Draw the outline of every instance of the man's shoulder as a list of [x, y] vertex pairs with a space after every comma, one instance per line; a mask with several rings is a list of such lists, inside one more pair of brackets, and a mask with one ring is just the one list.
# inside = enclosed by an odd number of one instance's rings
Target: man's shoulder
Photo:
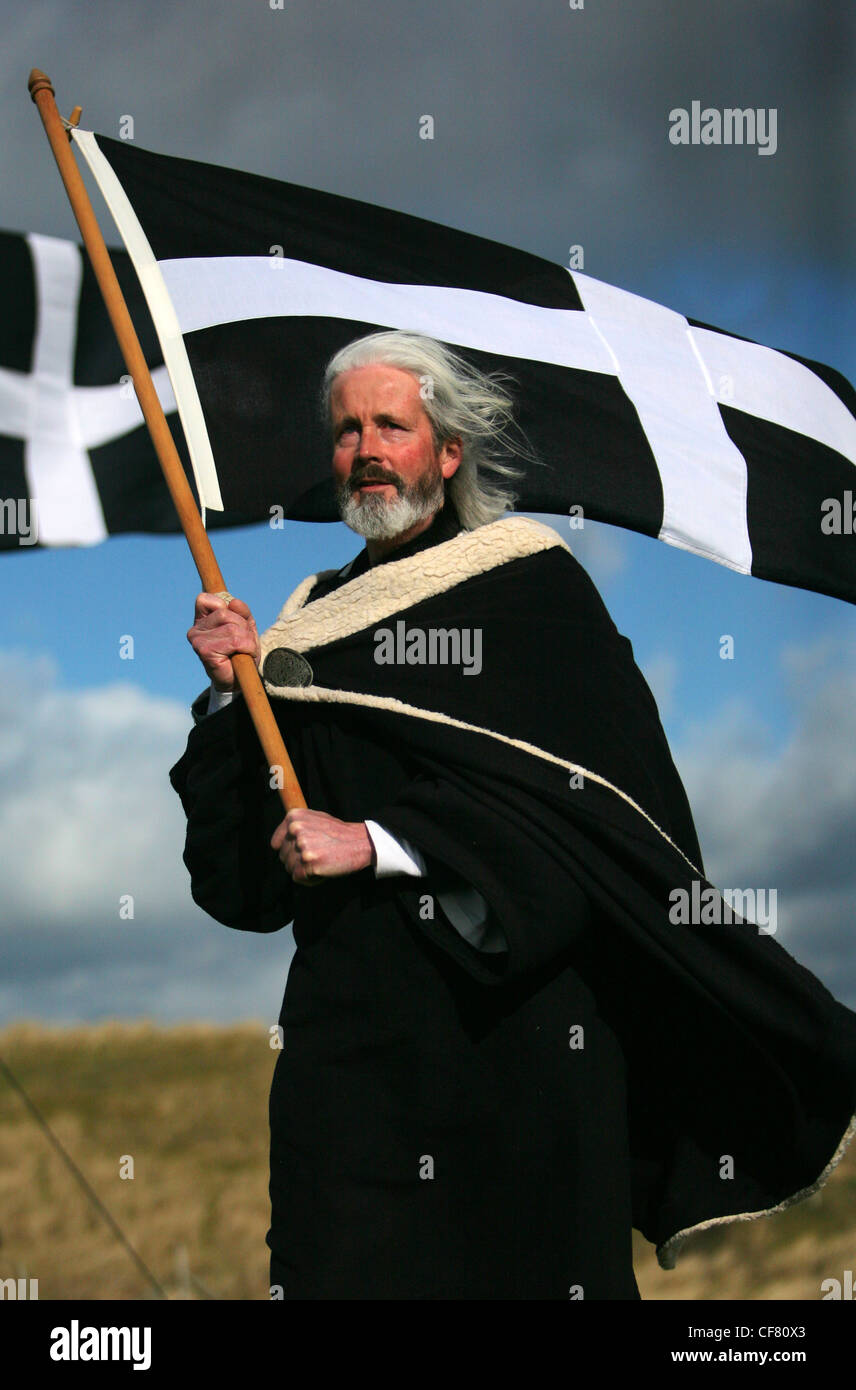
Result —
[[471, 530], [460, 530], [452, 537], [423, 551], [367, 569], [357, 564], [358, 556], [340, 569], [325, 569], [308, 576], [294, 590], [280, 612], [278, 621], [288, 619], [307, 605], [334, 593], [341, 593], [343, 601], [348, 602], [357, 594], [406, 593], [414, 603], [478, 575], [501, 577], [503, 567], [515, 561], [534, 559], [547, 553], [574, 563], [570, 548], [553, 527], [523, 515], [511, 515]]
[[553, 551], [570, 555], [570, 549], [555, 528], [528, 516], [514, 514], [470, 531], [462, 531], [449, 544], [459, 544], [460, 556], [463, 566], [476, 572], [479, 568], [494, 569], [512, 561]]
[[475, 596], [494, 594], [493, 604], [520, 606], [538, 598], [549, 602], [551, 593], [569, 598], [574, 580], [585, 573], [556, 529], [530, 517], [514, 515], [459, 535], [454, 541], [425, 557], [424, 570], [409, 584], [409, 595], [414, 603], [448, 592], [452, 603], [477, 601]]
[[578, 621], [596, 592], [569, 547], [554, 528], [527, 516], [511, 515], [471, 530], [462, 530], [448, 540], [399, 560], [390, 560], [349, 578], [339, 570], [323, 570], [306, 577], [291, 594], [272, 626], [259, 636], [263, 654], [278, 645], [301, 651], [332, 643], [422, 603], [456, 603], [464, 587], [468, 587], [468, 604], [504, 612], [523, 609], [532, 614], [540, 607], [576, 614]]
[[[508, 591], [508, 601], [527, 602], [525, 590], [547, 602], [572, 597], [579, 585], [591, 585], [589, 576], [557, 529], [532, 517], [513, 515], [498, 522], [489, 524], [455, 538], [462, 542], [457, 551], [449, 547], [448, 556], [432, 556], [426, 567], [425, 588], [429, 589], [438, 570], [440, 580], [447, 573], [456, 585], [465, 583]], [[448, 587], [441, 582], [438, 588]]]
[[510, 515], [470, 530], [461, 530], [451, 538], [416, 555], [397, 561], [391, 561], [383, 566], [383, 575], [378, 578], [378, 587], [386, 585], [410, 591], [416, 600], [430, 595], [432, 591], [441, 591], [480, 575], [502, 576], [505, 566], [548, 553], [570, 557], [570, 549], [555, 529], [528, 516]]
[[471, 530], [462, 529], [449, 539], [426, 550], [399, 560], [392, 559], [368, 571], [357, 563], [361, 556], [356, 556], [339, 569], [323, 569], [307, 576], [294, 590], [280, 612], [280, 617], [286, 617], [304, 607], [306, 603], [344, 585], [371, 575], [369, 582], [373, 587], [406, 582], [421, 572], [437, 575], [459, 577], [495, 569], [513, 560], [555, 549], [571, 557], [570, 548], [554, 528], [528, 516], [511, 515]]
[[506, 546], [533, 552], [557, 546], [567, 550], [569, 548], [556, 527], [538, 520], [532, 516], [514, 513], [507, 513], [496, 521], [471, 530], [459, 532], [459, 536], [466, 536], [490, 543], [498, 548]]

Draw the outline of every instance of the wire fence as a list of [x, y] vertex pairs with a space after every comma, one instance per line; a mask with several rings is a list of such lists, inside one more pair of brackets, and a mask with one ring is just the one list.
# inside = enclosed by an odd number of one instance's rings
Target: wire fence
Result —
[[[28, 1112], [59, 1156], [83, 1192], [87, 1200], [110, 1229], [116, 1239], [123, 1247], [157, 1297], [166, 1300], [169, 1296], [161, 1283], [136, 1251], [116, 1220], [102, 1201], [4, 1059], [0, 1058], [0, 1069], [10, 1085], [19, 1096]], [[186, 1273], [182, 1273], [181, 1278], [187, 1287], [195, 1285], [206, 1299], [213, 1297], [190, 1272], [188, 1260]], [[177, 1250], [177, 1268], [182, 1262]], [[184, 1250], [184, 1259], [187, 1254], [185, 1247], [178, 1247]]]

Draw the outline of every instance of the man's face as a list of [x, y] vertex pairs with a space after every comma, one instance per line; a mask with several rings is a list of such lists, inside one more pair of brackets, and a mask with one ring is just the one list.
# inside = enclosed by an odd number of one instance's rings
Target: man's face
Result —
[[394, 537], [435, 513], [443, 503], [445, 480], [457, 470], [461, 453], [459, 440], [435, 449], [431, 425], [424, 408], [417, 379], [408, 372], [396, 367], [373, 365], [349, 370], [336, 379], [331, 390], [331, 414], [333, 430], [333, 478], [342, 519], [355, 531], [375, 539]]

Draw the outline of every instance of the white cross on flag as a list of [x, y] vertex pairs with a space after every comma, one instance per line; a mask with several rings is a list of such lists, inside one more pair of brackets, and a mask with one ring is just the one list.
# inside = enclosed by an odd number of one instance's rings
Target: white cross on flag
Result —
[[[0, 550], [94, 544], [121, 532], [177, 532], [181, 528], [88, 259], [75, 243], [51, 237], [0, 231], [0, 513]], [[170, 382], [139, 284], [126, 251], [111, 251], [111, 259], [141, 341], [160, 401], [168, 416], [187, 473], [190, 469]], [[262, 518], [218, 513], [212, 519], [215, 525], [235, 525]]]
[[202, 504], [253, 513], [280, 505], [289, 518], [338, 520], [330, 474], [329, 442], [318, 417], [317, 400], [324, 363], [339, 346], [380, 326], [423, 332], [456, 348], [484, 370], [508, 372], [515, 379], [519, 422], [544, 466], [528, 466], [517, 510], [558, 514], [580, 506], [585, 516], [637, 530], [744, 572], [856, 601], [852, 500], [856, 476], [856, 392], [836, 370], [730, 334], [522, 251], [383, 208], [215, 166], [152, 154], [131, 144], [76, 130], [72, 134], [102, 190], [137, 270], [170, 373]]

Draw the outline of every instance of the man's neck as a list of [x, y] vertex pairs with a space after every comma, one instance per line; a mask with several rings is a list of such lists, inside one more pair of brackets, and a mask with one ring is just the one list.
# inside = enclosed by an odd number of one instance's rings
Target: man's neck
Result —
[[384, 539], [368, 539], [366, 544], [370, 565], [373, 566], [387, 557], [391, 552], [415, 538], [431, 526], [442, 508], [428, 517], [421, 520], [405, 531], [393, 537]]

